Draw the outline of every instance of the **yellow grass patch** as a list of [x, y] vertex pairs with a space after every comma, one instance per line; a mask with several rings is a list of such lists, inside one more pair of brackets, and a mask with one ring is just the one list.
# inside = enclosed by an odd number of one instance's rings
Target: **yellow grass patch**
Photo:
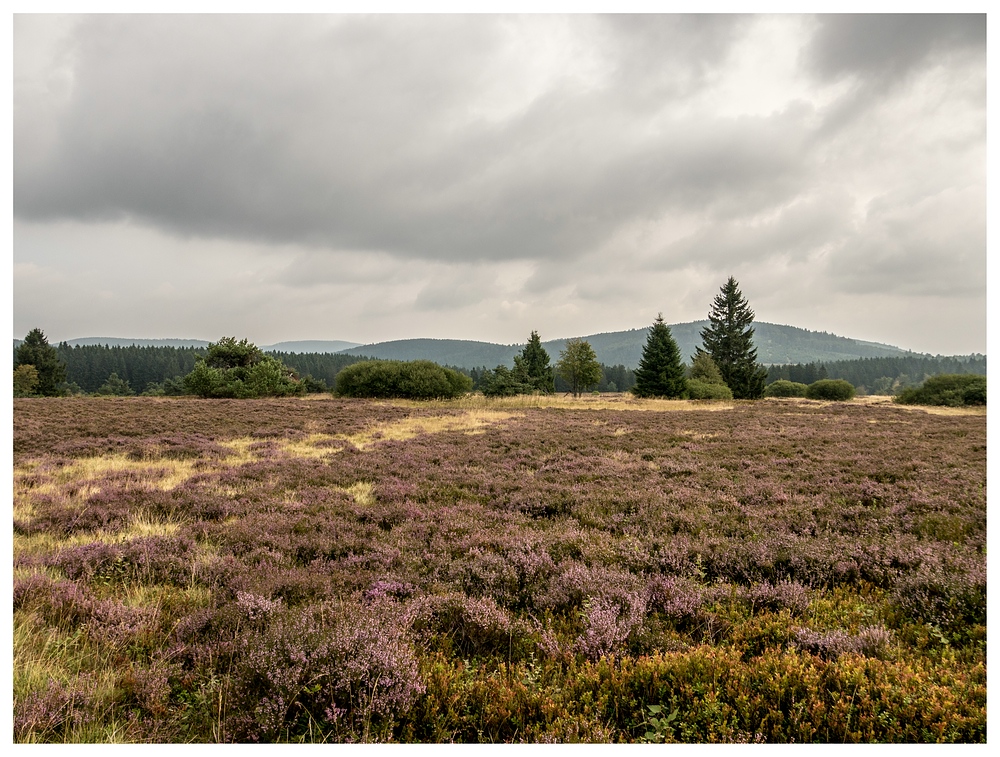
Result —
[[461, 415], [450, 415], [413, 417], [373, 426], [358, 434], [345, 438], [362, 450], [381, 441], [406, 441], [422, 434], [430, 434], [451, 431], [463, 431], [467, 433], [483, 432], [487, 427], [515, 417], [522, 417], [519, 413], [488, 409], [478, 409], [469, 411]]
[[[195, 461], [165, 459], [137, 461], [122, 455], [106, 455], [79, 459], [50, 473], [40, 474], [35, 471], [36, 465], [17, 466], [14, 471], [15, 493], [62, 494], [77, 498], [84, 499], [101, 491], [96, 481], [110, 474], [116, 474], [118, 486], [135, 486], [150, 487], [166, 491], [173, 489], [195, 473]], [[26, 480], [29, 476], [33, 478], [31, 484]]]
[[949, 407], [945, 406], [907, 405], [894, 403], [893, 407], [911, 411], [921, 411], [931, 415], [954, 416], [987, 416], [986, 406]]
[[320, 458], [343, 450], [343, 446], [331, 446], [331, 443], [342, 442], [345, 437], [319, 433], [313, 433], [303, 439], [278, 441], [278, 445], [281, 450], [292, 456], [303, 458]]
[[116, 531], [79, 532], [63, 537], [50, 533], [38, 533], [30, 535], [13, 534], [13, 551], [15, 556], [45, 554], [60, 549], [92, 543], [98, 541], [110, 544], [114, 544], [140, 537], [159, 536], [170, 536], [176, 534], [179, 527], [178, 523], [159, 521], [139, 513], [126, 528]]
[[365, 506], [374, 503], [374, 484], [367, 482], [358, 482], [344, 489], [355, 501], [359, 505]]
[[[522, 417], [522, 413], [485, 409], [477, 409], [458, 415], [419, 416], [373, 425], [361, 432], [350, 435], [339, 435], [315, 432], [301, 439], [287, 440], [273, 440], [279, 449], [290, 456], [304, 458], [320, 458], [340, 452], [349, 443], [363, 450], [383, 441], [405, 441], [423, 434], [430, 434], [448, 431], [462, 431], [469, 434], [483, 433], [488, 427], [511, 418]], [[257, 459], [250, 446], [262, 440], [242, 437], [219, 443], [234, 451], [234, 456], [223, 461], [229, 465], [239, 462], [251, 462]]]
[[512, 397], [487, 398], [480, 394], [472, 394], [453, 400], [443, 400], [424, 402], [405, 400], [393, 400], [386, 403], [398, 407], [427, 407], [510, 410], [555, 408], [560, 409], [600, 410], [679, 411], [701, 410], [706, 411], [731, 410], [736, 405], [731, 401], [645, 399], [626, 393], [607, 393], [599, 395], [583, 395], [575, 398], [567, 394], [535, 395], [520, 395]]

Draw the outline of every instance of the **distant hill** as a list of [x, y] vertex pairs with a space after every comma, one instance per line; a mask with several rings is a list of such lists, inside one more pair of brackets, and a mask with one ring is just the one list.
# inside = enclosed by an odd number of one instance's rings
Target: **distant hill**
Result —
[[289, 341], [281, 342], [271, 345], [260, 345], [260, 349], [264, 351], [309, 354], [338, 353], [359, 346], [360, 343], [335, 340], [305, 340], [301, 341]]
[[[913, 354], [894, 346], [862, 341], [794, 327], [759, 322], [754, 324], [755, 332], [754, 339], [760, 362], [767, 365], [774, 364], [821, 362], [856, 359], [864, 357], [891, 357]], [[342, 354], [401, 360], [427, 359], [435, 362], [464, 368], [491, 367], [502, 364], [512, 367], [514, 355], [519, 353], [523, 345], [501, 345], [479, 341], [439, 339], [409, 339], [361, 346], [346, 350]], [[581, 337], [591, 344], [599, 361], [607, 365], [623, 365], [634, 369], [638, 364], [649, 332], [647, 328], [597, 334]], [[701, 342], [700, 331], [708, 325], [708, 320], [669, 325], [683, 359], [688, 362]], [[565, 347], [567, 338], [542, 342], [554, 362]]]
[[[207, 348], [209, 341], [192, 339], [152, 339], [101, 337], [86, 337], [65, 341], [70, 346], [90, 346], [95, 345], [118, 346], [129, 346], [133, 345], [142, 347], [146, 346], [163, 347], [196, 347]], [[16, 345], [22, 340], [15, 340]]]
[[[365, 345], [339, 340], [312, 340], [290, 341], [260, 347], [266, 351], [305, 354], [335, 354], [400, 360], [426, 359], [439, 363], [468, 369], [500, 365], [513, 366], [513, 357], [521, 351], [523, 344], [505, 345], [480, 341], [430, 338], [398, 340]], [[916, 354], [893, 346], [848, 338], [789, 326], [759, 322], [754, 324], [758, 360], [765, 365], [820, 363], [876, 357], [896, 357]], [[583, 336], [591, 345], [601, 363], [611, 366], [620, 364], [633, 369], [638, 365], [649, 330], [645, 328]], [[105, 337], [87, 337], [68, 341], [69, 346], [80, 345], [183, 347], [206, 348], [209, 341], [186, 339], [136, 339]], [[669, 325], [683, 358], [688, 363], [701, 342], [700, 331], [708, 325], [708, 320]], [[542, 342], [554, 362], [567, 343], [565, 338]], [[15, 349], [21, 340], [14, 339]]]
[[360, 346], [345, 350], [341, 354], [405, 361], [423, 359], [431, 360], [440, 364], [468, 368], [486, 366], [491, 368], [502, 363], [513, 367], [513, 357], [521, 351], [523, 345], [501, 345], [493, 343], [465, 340], [441, 339], [407, 339]]

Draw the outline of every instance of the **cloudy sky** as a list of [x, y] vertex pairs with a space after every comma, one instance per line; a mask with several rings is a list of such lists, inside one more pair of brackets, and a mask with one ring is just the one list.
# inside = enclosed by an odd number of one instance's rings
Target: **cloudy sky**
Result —
[[230, 334], [264, 344], [282, 340], [341, 339], [365, 343], [420, 336], [522, 343], [533, 328], [546, 339], [647, 326], [660, 311], [672, 323], [703, 319], [718, 288], [733, 274], [760, 319], [947, 355], [986, 350], [986, 22], [984, 16], [355, 16], [18, 16], [14, 17], [13, 337], [39, 326], [54, 340], [88, 336], [216, 338]]

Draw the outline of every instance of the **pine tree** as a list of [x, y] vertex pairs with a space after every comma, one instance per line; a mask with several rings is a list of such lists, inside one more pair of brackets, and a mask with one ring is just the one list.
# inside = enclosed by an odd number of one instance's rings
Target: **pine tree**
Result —
[[536, 390], [541, 392], [550, 393], [554, 391], [554, 370], [549, 364], [550, 357], [542, 345], [537, 331], [532, 331], [528, 341], [520, 355], [515, 356], [515, 374], [522, 373], [526, 378], [528, 383]]
[[37, 372], [37, 383], [34, 390], [36, 394], [47, 396], [56, 396], [60, 394], [60, 385], [66, 380], [66, 367], [60, 360], [56, 349], [49, 344], [43, 332], [37, 328], [30, 331], [14, 353], [14, 368], [23, 365], [33, 365]]
[[754, 314], [740, 291], [736, 280], [731, 276], [714, 300], [709, 313], [710, 326], [701, 331], [704, 349], [699, 348], [697, 352], [706, 352], [711, 356], [736, 399], [757, 399], [763, 395], [768, 370], [757, 363], [757, 352], [753, 345], [754, 330], [751, 326]]
[[662, 314], [658, 314], [649, 333], [638, 368], [635, 373], [635, 385], [632, 392], [639, 397], [657, 397], [678, 398], [685, 394], [687, 386], [679, 349], [667, 325], [663, 321]]

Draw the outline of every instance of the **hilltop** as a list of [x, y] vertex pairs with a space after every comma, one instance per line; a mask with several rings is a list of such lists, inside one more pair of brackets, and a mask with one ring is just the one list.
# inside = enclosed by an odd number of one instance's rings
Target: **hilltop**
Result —
[[[864, 341], [788, 326], [759, 322], [754, 324], [758, 359], [763, 364], [807, 363], [857, 359], [864, 357], [895, 357], [913, 353], [894, 346]], [[401, 360], [426, 359], [443, 364], [466, 368], [506, 364], [509, 368], [524, 345], [505, 345], [467, 340], [439, 339], [407, 339], [360, 346], [345, 350], [341, 354]], [[591, 344], [599, 361], [607, 365], [637, 366], [648, 334], [647, 328], [588, 335], [581, 337]], [[708, 320], [669, 325], [684, 359], [688, 362], [701, 342], [700, 331], [708, 325]], [[554, 360], [565, 347], [568, 338], [542, 341], [545, 348]]]

